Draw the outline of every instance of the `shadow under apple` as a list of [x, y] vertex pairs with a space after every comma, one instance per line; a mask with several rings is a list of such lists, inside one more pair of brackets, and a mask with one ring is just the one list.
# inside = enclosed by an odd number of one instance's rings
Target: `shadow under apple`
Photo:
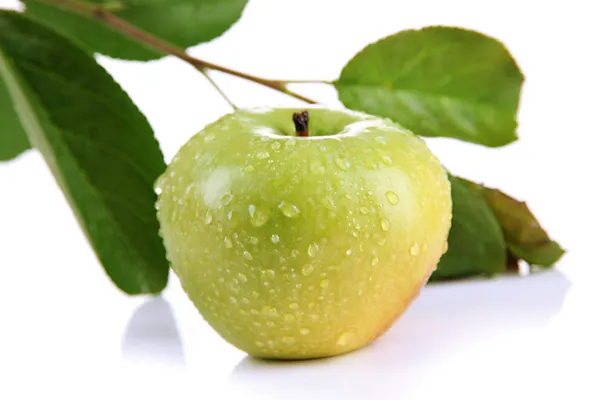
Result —
[[[409, 309], [388, 332], [368, 347], [343, 356], [317, 360], [292, 362], [266, 361], [247, 356], [234, 368], [229, 378], [229, 386], [249, 398], [270, 398], [303, 399], [330, 394], [337, 398], [383, 398], [388, 395], [399, 399], [420, 384], [414, 381], [435, 382], [437, 377], [430, 375], [437, 365], [445, 368], [462, 355], [477, 346], [484, 349], [507, 340], [512, 335], [522, 332], [534, 332], [543, 328], [561, 308], [570, 284], [564, 275], [556, 270], [536, 273], [526, 277], [507, 276], [489, 280], [475, 280], [433, 284], [426, 287]], [[398, 388], [407, 388], [405, 393]]]

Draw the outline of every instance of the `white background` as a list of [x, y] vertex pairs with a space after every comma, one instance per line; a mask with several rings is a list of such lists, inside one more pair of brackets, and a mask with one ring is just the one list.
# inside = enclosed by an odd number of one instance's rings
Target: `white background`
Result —
[[[445, 0], [396, 1], [251, 0], [241, 20], [219, 40], [190, 50], [198, 57], [269, 78], [294, 79], [335, 79], [344, 64], [364, 45], [399, 30], [438, 24], [476, 29], [504, 41], [526, 75], [520, 114], [519, 142], [494, 150], [444, 139], [428, 140], [432, 149], [453, 172], [501, 188], [528, 203], [550, 234], [568, 250], [555, 271], [539, 275], [428, 286], [403, 318], [375, 344], [349, 355], [315, 362], [291, 363], [262, 363], [249, 358], [220, 339], [201, 319], [181, 290], [176, 279], [172, 279], [162, 299], [129, 298], [121, 294], [105, 276], [39, 154], [31, 152], [0, 168], [0, 399], [131, 399], [135, 398], [206, 399], [338, 399], [540, 398], [599, 399], [600, 347], [600, 314], [599, 207], [600, 83], [600, 27], [595, 0], [548, 1], [518, 0], [489, 1]], [[145, 64], [99, 59], [149, 118], [168, 160], [193, 133], [230, 110], [199, 73], [176, 59], [166, 59]], [[236, 78], [215, 74], [215, 78], [239, 106], [302, 104], [280, 94]], [[322, 85], [301, 85], [296, 89], [327, 104], [338, 104], [334, 90]], [[306, 55], [300, 63], [296, 48], [306, 48]], [[0, 1], [0, 7], [14, 6], [15, 1]]]

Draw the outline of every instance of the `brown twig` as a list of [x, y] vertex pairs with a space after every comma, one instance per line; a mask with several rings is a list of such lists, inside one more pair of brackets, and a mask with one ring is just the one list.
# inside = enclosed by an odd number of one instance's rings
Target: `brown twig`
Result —
[[288, 89], [285, 82], [276, 80], [266, 79], [252, 75], [193, 57], [188, 54], [183, 50], [172, 44], [154, 36], [135, 26], [115, 15], [100, 4], [87, 3], [77, 0], [41, 0], [56, 6], [94, 18], [99, 22], [114, 29], [131, 38], [133, 38], [162, 53], [174, 56], [188, 63], [202, 72], [207, 69], [218, 71], [260, 84], [310, 104], [316, 104], [317, 102], [302, 95]]

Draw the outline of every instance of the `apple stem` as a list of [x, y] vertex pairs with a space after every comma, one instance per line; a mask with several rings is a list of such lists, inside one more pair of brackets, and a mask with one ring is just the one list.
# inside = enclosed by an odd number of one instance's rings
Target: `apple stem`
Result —
[[309, 114], [307, 110], [301, 112], [297, 112], [293, 114], [293, 120], [296, 130], [297, 136], [305, 137], [309, 136], [308, 126], [309, 120]]

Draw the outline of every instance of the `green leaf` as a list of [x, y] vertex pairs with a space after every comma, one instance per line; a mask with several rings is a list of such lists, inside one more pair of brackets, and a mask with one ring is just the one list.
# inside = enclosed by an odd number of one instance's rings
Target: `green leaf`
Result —
[[10, 96], [4, 83], [0, 76], [0, 161], [6, 161], [16, 157], [25, 151], [31, 148], [29, 141], [14, 110]]
[[[247, 0], [120, 0], [109, 2], [113, 5], [122, 4], [121, 9], [114, 9], [112, 13], [147, 32], [178, 47], [185, 48], [217, 38], [232, 26], [241, 16]], [[143, 61], [160, 58], [165, 55], [128, 38], [91, 18], [51, 4], [52, 0], [25, 0], [26, 15], [78, 42], [90, 52], [96, 52], [117, 58]]]
[[469, 182], [450, 175], [453, 209], [452, 225], [450, 231], [448, 241], [448, 250], [442, 257], [436, 270], [431, 277], [430, 281], [458, 278], [483, 274], [490, 275], [506, 271], [506, 247], [501, 228], [483, 193]]
[[516, 140], [516, 117], [523, 77], [517, 65], [505, 47], [498, 41], [477, 32], [447, 27], [429, 27], [424, 29], [402, 31], [368, 46], [355, 56], [344, 68], [339, 78], [335, 83], [340, 99], [345, 106], [392, 119], [421, 136], [436, 137], [448, 137], [492, 147], [502, 146]]
[[535, 265], [543, 267], [551, 267], [560, 259], [565, 252], [558, 243], [552, 240], [538, 222], [525, 203], [512, 198], [499, 190], [489, 188], [479, 185], [501, 226], [510, 252], [517, 259], [522, 259], [531, 265]]
[[154, 207], [156, 197], [152, 185], [165, 168], [163, 158], [148, 122], [112, 78], [85, 52], [64, 38], [16, 13], [0, 10], [0, 73], [7, 86], [22, 124], [31, 142], [42, 154], [69, 202], [83, 230], [111, 279], [125, 292], [131, 294], [160, 292], [167, 283], [168, 267], [163, 246], [158, 234], [159, 229]]

